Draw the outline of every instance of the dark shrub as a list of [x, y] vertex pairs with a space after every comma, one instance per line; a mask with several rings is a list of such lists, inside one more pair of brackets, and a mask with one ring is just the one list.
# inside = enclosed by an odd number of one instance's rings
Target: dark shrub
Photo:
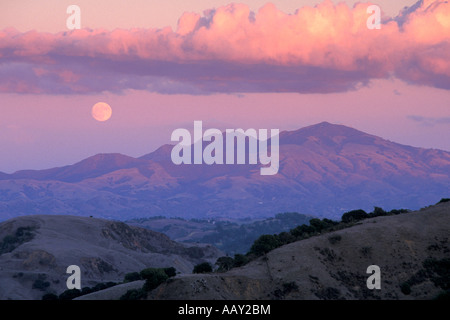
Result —
[[33, 289], [37, 289], [43, 291], [47, 289], [50, 285], [50, 283], [41, 279], [36, 279], [33, 284], [32, 287]]
[[347, 223], [362, 220], [368, 218], [368, 215], [364, 210], [360, 209], [359, 210], [355, 210], [344, 213], [341, 219], [343, 221], [341, 222]]
[[361, 254], [365, 257], [369, 257], [371, 255], [372, 251], [372, 247], [368, 246], [365, 246], [360, 249]]
[[163, 269], [159, 268], [149, 268], [142, 270], [140, 273], [141, 277], [146, 280], [145, 284], [144, 284], [143, 288], [145, 291], [149, 291], [154, 289], [164, 282], [169, 278], [167, 274], [165, 273]]
[[7, 253], [12, 251], [17, 247], [23, 243], [30, 241], [34, 236], [33, 232], [31, 231], [35, 229], [31, 227], [19, 227], [16, 231], [14, 235], [6, 235], [0, 243], [0, 254]]
[[240, 267], [248, 263], [249, 259], [245, 255], [239, 254], [235, 254], [234, 259], [234, 263], [233, 267]]
[[396, 215], [404, 213], [408, 213], [410, 211], [407, 209], [394, 209], [390, 211], [389, 214], [394, 215]]
[[146, 297], [147, 293], [145, 290], [141, 289], [131, 289], [133, 290], [128, 290], [125, 294], [120, 297], [120, 300], [140, 300]]
[[218, 258], [215, 264], [218, 266], [218, 271], [221, 272], [227, 271], [234, 267], [234, 259], [230, 257], [224, 256]]
[[278, 247], [279, 247], [280, 244], [276, 236], [272, 235], [262, 235], [256, 240], [255, 241], [250, 249], [250, 253], [252, 253], [256, 255], [256, 256], [260, 256]]
[[109, 287], [104, 283], [98, 283], [91, 289], [94, 291], [98, 291], [103, 290]]
[[4, 237], [3, 242], [6, 245], [14, 244], [17, 240], [18, 239], [14, 236], [12, 235], [8, 235]]
[[94, 292], [96, 291], [92, 288], [90, 287], [83, 287], [81, 290], [81, 295], [84, 295], [89, 294], [93, 292]]
[[142, 280], [142, 278], [139, 272], [130, 272], [132, 273], [127, 273], [124, 278], [124, 282], [131, 282], [139, 280]]
[[389, 214], [386, 211], [379, 207], [374, 207], [374, 211], [369, 215], [372, 217], [385, 216]]
[[48, 294], [44, 294], [42, 298], [42, 300], [58, 300], [58, 296], [56, 294], [50, 293], [46, 293]]
[[325, 218], [321, 220], [324, 222], [322, 223], [326, 223], [329, 227], [334, 226], [339, 224], [339, 222], [338, 221], [334, 221], [330, 219]]
[[406, 295], [409, 295], [411, 292], [411, 288], [409, 283], [407, 282], [405, 282], [400, 285], [401, 292]]
[[432, 258], [427, 258], [423, 263], [424, 268], [429, 272], [432, 272], [432, 276], [431, 279], [435, 285], [445, 290], [450, 290], [450, 258], [446, 258], [439, 260]]
[[446, 290], [448, 291], [445, 291], [441, 293], [436, 297], [432, 300], [448, 301], [450, 301], [450, 290]]
[[288, 244], [295, 241], [295, 237], [290, 233], [288, 232], [283, 232], [279, 234], [278, 235], [277, 237], [280, 245]]
[[66, 290], [62, 293], [59, 295], [59, 299], [62, 300], [71, 300], [77, 297], [81, 296], [81, 290], [75, 289], [69, 289], [67, 290]]
[[106, 283], [106, 288], [109, 288], [117, 285], [117, 283], [110, 281]]
[[449, 202], [450, 200], [450, 198], [442, 198], [438, 203], [438, 204], [441, 203]]
[[176, 276], [176, 269], [174, 267], [170, 267], [168, 268], [164, 268], [164, 271], [169, 278], [172, 277]]
[[328, 237], [328, 239], [331, 244], [335, 244], [341, 241], [342, 238], [341, 235], [335, 235]]
[[316, 293], [316, 297], [317, 295], [320, 299], [327, 300], [335, 300], [339, 299], [340, 295], [340, 293], [339, 289], [331, 287], [326, 287], [328, 288], [325, 288]]
[[19, 227], [16, 231], [15, 236], [23, 241], [23, 242], [31, 240], [33, 237], [34, 236], [32, 232], [30, 232], [34, 229], [31, 227]]
[[303, 225], [297, 227], [291, 230], [290, 233], [295, 237], [299, 239], [307, 237], [312, 234], [315, 233], [315, 229], [314, 227], [303, 224]]
[[293, 291], [298, 291], [299, 288], [296, 282], [293, 281], [288, 283], [283, 283], [283, 293], [285, 294], [289, 293]]
[[335, 222], [329, 219], [324, 219], [322, 220], [314, 218], [316, 219], [310, 219], [310, 226], [314, 228], [316, 232], [321, 232], [324, 230], [328, 229], [337, 224], [337, 222]]
[[205, 263], [201, 263], [195, 266], [193, 270], [193, 273], [207, 273], [212, 272], [212, 266], [207, 262], [203, 262]]

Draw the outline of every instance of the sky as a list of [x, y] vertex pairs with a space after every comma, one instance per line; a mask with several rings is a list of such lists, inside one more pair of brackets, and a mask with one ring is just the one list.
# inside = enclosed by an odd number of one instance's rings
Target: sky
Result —
[[[412, 146], [450, 150], [450, 4], [443, 0], [358, 2], [354, 1], [247, 1], [235, 2], [212, 0], [183, 1], [111, 0], [84, 1], [44, 0], [3, 0], [0, 4], [0, 152], [0, 171], [9, 173], [23, 169], [41, 169], [71, 164], [98, 153], [116, 152], [132, 156], [141, 156], [170, 141], [171, 132], [178, 128], [192, 129], [194, 120], [202, 120], [205, 128], [259, 128], [293, 130], [324, 121], [346, 125], [389, 140]], [[68, 30], [66, 8], [75, 3], [81, 8], [81, 30]], [[91, 107], [98, 102], [107, 102], [112, 108], [112, 117], [102, 123], [92, 118]], [[378, 5], [382, 12], [381, 29], [369, 29], [366, 23], [371, 15], [366, 9], [372, 4]]]

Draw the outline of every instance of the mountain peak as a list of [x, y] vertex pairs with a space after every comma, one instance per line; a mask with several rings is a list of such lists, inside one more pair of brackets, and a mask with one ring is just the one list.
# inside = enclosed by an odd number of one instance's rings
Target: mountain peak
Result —
[[329, 135], [355, 135], [353, 134], [368, 135], [363, 132], [353, 128], [340, 124], [335, 124], [324, 121], [317, 124], [312, 125], [296, 130], [296, 132], [304, 132], [316, 134]]
[[337, 124], [332, 124], [326, 121], [323, 121], [314, 125], [311, 126], [333, 126]]
[[0, 179], [19, 179], [23, 178], [39, 180], [55, 180], [69, 182], [78, 182], [84, 179], [89, 178], [97, 177], [105, 173], [122, 168], [128, 168], [136, 165], [143, 161], [138, 159], [118, 153], [100, 153], [80, 161], [72, 165], [42, 170], [22, 170], [10, 175], [0, 175]]
[[114, 166], [118, 165], [120, 166], [131, 162], [135, 162], [136, 160], [135, 158], [118, 153], [100, 153], [93, 156], [87, 158], [75, 164], [76, 165], [85, 165], [93, 167], [105, 166], [114, 165]]
[[144, 160], [149, 160], [156, 161], [167, 160], [168, 155], [170, 156], [171, 151], [173, 147], [173, 145], [169, 144], [164, 144], [154, 151], [152, 152], [139, 157], [139, 159]]
[[280, 144], [292, 144], [301, 145], [308, 141], [313, 137], [315, 141], [319, 141], [323, 144], [329, 146], [343, 143], [351, 141], [364, 144], [371, 143], [380, 138], [371, 135], [347, 126], [339, 124], [334, 124], [327, 122], [320, 122], [320, 123], [301, 128], [293, 131], [285, 131], [280, 134]]

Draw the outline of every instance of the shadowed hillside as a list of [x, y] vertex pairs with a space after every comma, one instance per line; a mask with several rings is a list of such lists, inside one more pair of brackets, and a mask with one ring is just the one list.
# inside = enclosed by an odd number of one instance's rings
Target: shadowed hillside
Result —
[[46, 292], [59, 294], [66, 289], [66, 281], [68, 277], [66, 270], [69, 265], [78, 265], [82, 272], [81, 279], [82, 287], [89, 287], [106, 282], [121, 282], [127, 273], [139, 271], [148, 267], [175, 267], [178, 272], [191, 272], [194, 265], [206, 261], [213, 263], [222, 253], [212, 246], [187, 245], [174, 242], [164, 235], [153, 231], [128, 225], [124, 223], [100, 219], [68, 216], [37, 215], [16, 218], [0, 223], [0, 299], [40, 299]]
[[[291, 243], [274, 250], [242, 267], [223, 273], [188, 275], [179, 276], [169, 283], [165, 283], [151, 292], [148, 299], [336, 299], [432, 299], [442, 292], [450, 288], [449, 266], [450, 248], [450, 202], [444, 202], [418, 211], [391, 216], [379, 217], [363, 220], [352, 227]], [[369, 290], [366, 285], [366, 281], [369, 276], [366, 272], [368, 265], [378, 265], [381, 270], [381, 290]]]

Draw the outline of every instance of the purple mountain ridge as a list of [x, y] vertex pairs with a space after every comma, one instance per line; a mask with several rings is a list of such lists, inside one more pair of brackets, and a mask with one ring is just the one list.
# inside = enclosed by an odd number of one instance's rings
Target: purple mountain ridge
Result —
[[88, 158], [72, 165], [44, 170], [24, 170], [10, 174], [0, 173], [0, 219], [4, 220], [15, 216], [33, 214], [68, 214], [109, 218], [123, 220], [133, 218], [159, 215], [189, 218], [227, 217], [232, 218], [259, 218], [271, 216], [281, 212], [293, 211], [322, 217], [339, 218], [343, 212], [361, 208], [370, 212], [375, 205], [386, 209], [401, 208], [416, 209], [436, 202], [450, 194], [450, 152], [440, 150], [419, 148], [399, 144], [344, 126], [323, 122], [294, 131], [284, 131], [280, 133], [280, 167], [277, 175], [269, 176], [260, 175], [260, 165], [174, 165], [171, 160], [172, 145], [164, 145], [153, 152], [138, 158], [129, 157], [121, 154], [99, 154]]

